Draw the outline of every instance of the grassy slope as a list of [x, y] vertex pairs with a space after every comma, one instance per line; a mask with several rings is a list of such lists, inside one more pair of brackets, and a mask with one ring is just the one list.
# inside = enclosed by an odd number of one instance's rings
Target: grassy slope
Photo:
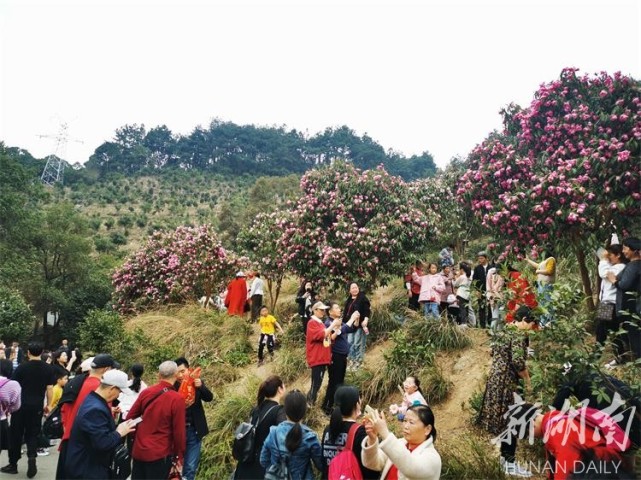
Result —
[[[287, 388], [309, 389], [309, 372], [304, 363], [304, 346], [293, 310], [291, 289], [296, 285], [292, 282], [288, 287], [279, 314], [287, 332], [273, 362], [257, 368], [255, 361], [255, 344], [258, 337], [258, 328], [239, 319], [204, 311], [196, 305], [147, 313], [128, 320], [127, 329], [140, 335], [143, 331], [146, 339], [136, 353], [137, 359], [151, 363], [183, 353], [195, 363], [203, 367], [203, 378], [214, 390], [217, 400], [205, 406], [211, 432], [205, 439], [200, 478], [207, 479], [224, 479], [233, 467], [230, 450], [233, 431], [239, 422], [245, 419], [253, 405], [258, 383], [272, 373], [278, 373], [292, 377], [287, 383]], [[487, 436], [470, 425], [470, 411], [463, 405], [472, 394], [482, 387], [489, 363], [487, 336], [484, 332], [473, 331], [469, 333], [473, 344], [469, 349], [437, 354], [437, 361], [450, 385], [449, 396], [434, 407], [439, 433], [438, 447], [444, 459], [443, 478], [502, 478], [496, 466], [496, 454]], [[369, 374], [376, 376], [385, 364], [384, 354], [393, 347], [393, 341], [381, 335], [378, 341], [368, 347], [365, 366]], [[380, 314], [395, 297], [392, 286], [377, 290], [371, 301]], [[320, 434], [329, 421], [317, 408], [309, 410], [306, 422]], [[385, 410], [390, 403], [398, 402], [398, 394], [393, 391], [372, 405]], [[349, 373], [348, 380], [358, 383], [359, 379]], [[152, 368], [148, 368], [150, 380], [153, 376]], [[398, 430], [400, 424], [393, 422], [393, 428]], [[324, 395], [324, 388], [318, 396]]]

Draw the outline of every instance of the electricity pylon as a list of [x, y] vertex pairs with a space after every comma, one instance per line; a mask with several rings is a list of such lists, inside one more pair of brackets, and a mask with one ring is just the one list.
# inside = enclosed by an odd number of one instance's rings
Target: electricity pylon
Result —
[[[69, 140], [68, 135], [68, 124], [65, 122], [61, 122], [60, 129], [57, 135], [37, 135], [41, 138], [50, 138], [56, 141], [55, 153], [47, 157], [47, 161], [43, 172], [41, 176], [41, 180], [45, 185], [52, 186], [58, 182], [62, 183], [63, 179], [64, 170], [66, 163], [63, 158], [66, 153], [67, 144]], [[83, 143], [82, 141], [73, 139], [72, 141], [79, 143]]]

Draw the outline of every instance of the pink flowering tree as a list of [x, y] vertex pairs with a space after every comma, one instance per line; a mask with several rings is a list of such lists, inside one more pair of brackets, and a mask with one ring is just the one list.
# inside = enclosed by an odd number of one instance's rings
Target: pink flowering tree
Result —
[[408, 184], [414, 206], [419, 209], [426, 205], [430, 205], [430, 213], [433, 223], [438, 226], [437, 236], [433, 240], [441, 246], [454, 244], [460, 253], [464, 253], [464, 245], [463, 241], [473, 236], [478, 231], [479, 223], [469, 210], [457, 200], [457, 181], [464, 171], [460, 162], [452, 162], [445, 170], [432, 177], [417, 180]]
[[232, 278], [238, 267], [238, 260], [234, 254], [225, 250], [220, 243], [211, 224], [198, 227], [179, 227], [173, 232], [154, 232], [148, 240], [145, 246], [135, 253], [113, 274], [112, 281], [114, 288], [115, 307], [123, 314], [133, 313], [152, 305], [184, 302], [197, 296], [204, 295], [209, 299], [216, 291], [223, 288], [226, 281]]
[[280, 210], [274, 212], [257, 214], [250, 226], [241, 230], [237, 238], [239, 247], [244, 251], [250, 263], [260, 272], [266, 283], [270, 299], [270, 311], [273, 312], [277, 303], [284, 277], [287, 272], [287, 253], [281, 240], [283, 233], [279, 226], [289, 218], [289, 210]]
[[281, 241], [285, 259], [291, 270], [301, 276], [319, 283], [341, 288], [351, 281], [361, 282], [366, 289], [385, 282], [388, 276], [403, 273], [418, 251], [422, 252], [437, 233], [435, 224], [436, 216], [429, 205], [418, 205], [411, 189], [400, 178], [391, 176], [381, 167], [374, 170], [361, 171], [344, 162], [335, 162], [332, 166], [308, 172], [301, 180], [302, 196], [294, 207], [291, 218], [282, 220], [279, 226], [283, 233]]
[[564, 69], [559, 79], [540, 87], [529, 107], [524, 109], [512, 105], [503, 112], [505, 129], [501, 134], [494, 133], [472, 151], [468, 159], [468, 171], [459, 179], [458, 193], [462, 202], [468, 203], [473, 211], [497, 236], [503, 238], [512, 252], [522, 255], [526, 249], [539, 248], [548, 242], [560, 247], [570, 247], [575, 254], [589, 306], [593, 308], [591, 280], [584, 252], [608, 238], [613, 224], [624, 232], [639, 219], [641, 163], [640, 159], [641, 131], [641, 86], [638, 81], [620, 74], [577, 75], [577, 69]]

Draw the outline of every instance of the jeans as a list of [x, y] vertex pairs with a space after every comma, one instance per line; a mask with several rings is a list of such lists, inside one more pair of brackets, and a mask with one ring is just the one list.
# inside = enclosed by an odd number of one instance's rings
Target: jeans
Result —
[[537, 298], [539, 305], [546, 313], [540, 316], [540, 326], [545, 326], [553, 320], [554, 313], [554, 309], [552, 303], [552, 296], [553, 284], [547, 283], [540, 283], [540, 281], [537, 285]]
[[201, 441], [197, 436], [195, 428], [191, 425], [187, 427], [186, 436], [186, 448], [184, 456], [184, 461], [182, 474], [183, 480], [194, 480], [195, 478], [199, 463], [201, 452]]
[[424, 310], [424, 314], [426, 318], [431, 316], [435, 318], [439, 318], [440, 314], [439, 313], [439, 303], [435, 302], [425, 302], [423, 306]]
[[348, 335], [348, 341], [351, 346], [349, 356], [348, 358], [357, 363], [363, 363], [366, 346], [366, 336], [362, 328], [358, 328], [355, 332]]

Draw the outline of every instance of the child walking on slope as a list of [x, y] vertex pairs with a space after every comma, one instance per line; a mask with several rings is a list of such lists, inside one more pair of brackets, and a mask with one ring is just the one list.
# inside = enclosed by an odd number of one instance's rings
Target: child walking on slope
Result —
[[285, 333], [278, 323], [275, 317], [269, 314], [269, 310], [266, 306], [262, 306], [260, 312], [259, 323], [261, 331], [258, 350], [258, 366], [262, 365], [264, 362], [264, 348], [266, 344], [270, 354], [273, 359], [274, 349], [274, 339], [275, 327], [277, 327], [281, 333]]

